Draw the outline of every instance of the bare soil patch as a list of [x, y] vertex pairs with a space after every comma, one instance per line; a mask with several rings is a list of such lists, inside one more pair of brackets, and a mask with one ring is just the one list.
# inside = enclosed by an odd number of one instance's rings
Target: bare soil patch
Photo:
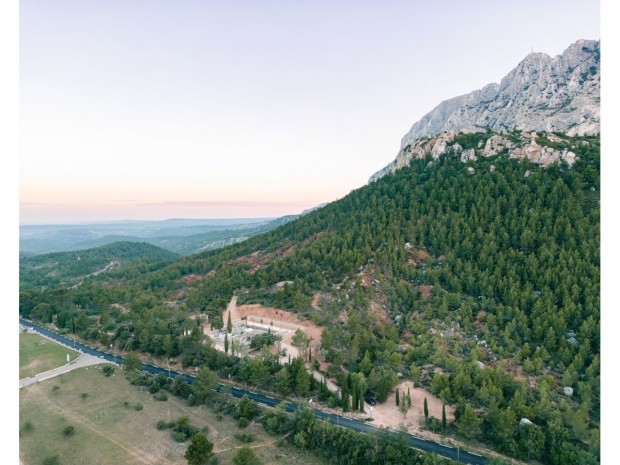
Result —
[[[442, 400], [436, 397], [429, 392], [421, 388], [415, 388], [413, 381], [405, 381], [396, 386], [400, 391], [400, 398], [402, 399], [409, 389], [411, 394], [411, 406], [405, 418], [395, 403], [395, 392], [390, 395], [385, 403], [376, 405], [370, 414], [374, 419], [373, 424], [379, 426], [384, 426], [390, 428], [397, 428], [401, 425], [404, 425], [410, 433], [419, 434], [422, 430], [420, 425], [424, 422], [424, 399], [427, 399], [429, 415], [441, 420], [442, 416]], [[454, 420], [454, 409], [446, 404], [446, 416], [448, 421]], [[424, 430], [424, 435], [430, 437], [436, 437], [431, 433]], [[369, 406], [365, 406], [367, 413], [369, 412]]]
[[428, 299], [430, 296], [431, 291], [433, 287], [432, 285], [420, 285], [418, 288], [420, 292], [425, 299]]
[[[278, 322], [291, 323], [295, 325], [301, 326], [303, 330], [311, 340], [310, 347], [312, 347], [314, 353], [318, 353], [321, 343], [321, 336], [322, 328], [310, 321], [296, 314], [280, 309], [269, 307], [264, 307], [259, 304], [245, 304], [236, 308], [236, 315], [240, 318], [244, 318], [249, 316], [253, 316], [262, 319], [264, 324], [269, 325], [272, 320], [275, 326]], [[283, 343], [290, 343], [291, 334], [283, 336]], [[234, 320], [235, 313], [232, 314]]]
[[390, 322], [390, 320], [387, 311], [379, 303], [375, 301], [371, 301], [369, 307], [368, 312], [371, 317], [375, 319], [376, 323], [381, 327], [385, 324]]

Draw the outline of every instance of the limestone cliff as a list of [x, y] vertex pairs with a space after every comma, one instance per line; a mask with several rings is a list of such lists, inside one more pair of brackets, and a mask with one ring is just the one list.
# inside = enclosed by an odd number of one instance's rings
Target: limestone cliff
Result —
[[419, 152], [429, 143], [419, 143], [423, 137], [433, 141], [432, 153], [445, 152], [446, 141], [457, 132], [479, 132], [489, 130], [500, 132], [514, 130], [556, 132], [570, 136], [596, 134], [600, 133], [600, 42], [591, 40], [579, 40], [566, 49], [562, 54], [553, 58], [543, 53], [531, 53], [498, 83], [493, 83], [473, 92], [443, 102], [412, 126], [411, 130], [402, 138], [400, 151], [394, 161], [371, 177], [371, 182], [387, 173], [406, 165], [411, 158], [420, 156]]

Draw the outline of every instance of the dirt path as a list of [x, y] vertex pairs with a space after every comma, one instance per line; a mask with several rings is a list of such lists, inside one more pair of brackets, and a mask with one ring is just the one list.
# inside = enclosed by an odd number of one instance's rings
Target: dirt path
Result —
[[[99, 270], [89, 274], [83, 277], [85, 278], [82, 279], [85, 279], [91, 276], [96, 276], [119, 264], [119, 262], [114, 260], [115, 261], [112, 261], [107, 265], [103, 268]], [[72, 286], [71, 285], [71, 289], [74, 289], [80, 286], [83, 282], [83, 280], [76, 284]]]
[[[312, 370], [312, 375], [316, 381], [320, 381], [325, 380], [328, 390], [332, 392], [338, 392], [339, 390], [338, 386], [327, 378], [327, 376], [315, 370]], [[369, 404], [364, 404], [367, 405]]]
[[237, 302], [238, 296], [233, 295], [227, 307], [222, 316], [224, 325], [226, 325], [228, 320], [228, 315], [231, 314], [231, 319], [234, 325], [236, 321], [240, 319], [237, 309]]
[[[291, 433], [287, 433], [286, 435], [281, 438], [278, 438], [272, 441], [254, 445], [251, 445], [245, 446], [250, 448], [250, 449], [254, 449], [264, 447], [277, 443], [280, 439], [284, 439]], [[239, 449], [244, 446], [234, 446], [236, 447], [232, 447], [225, 449], [215, 451], [212, 453], [217, 454], [222, 453], [227, 451]]]

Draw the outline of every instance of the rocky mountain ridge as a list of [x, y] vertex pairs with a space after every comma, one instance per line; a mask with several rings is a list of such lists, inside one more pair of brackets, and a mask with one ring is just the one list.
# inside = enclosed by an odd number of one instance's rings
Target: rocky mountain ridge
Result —
[[[402, 138], [400, 150], [395, 160], [370, 178], [371, 182], [406, 165], [413, 158], [420, 158], [431, 152], [434, 157], [439, 153], [444, 153], [457, 132], [473, 133], [487, 131], [506, 132], [515, 130], [531, 132], [538, 131], [562, 133], [571, 136], [599, 134], [600, 130], [600, 42], [592, 40], [579, 40], [567, 48], [562, 54], [552, 58], [544, 53], [531, 53], [498, 83], [493, 83], [471, 93], [444, 101], [412, 126], [411, 130]], [[547, 150], [537, 149], [533, 146], [517, 146], [519, 141], [514, 141], [515, 146], [507, 148], [511, 151], [511, 156], [532, 159], [544, 166], [561, 158], [561, 154], [552, 154]], [[502, 136], [498, 135], [490, 147], [501, 143]], [[489, 147], [487, 154], [495, 151]]]
[[505, 154], [510, 158], [525, 159], [542, 167], [547, 167], [555, 163], [565, 162], [571, 167], [578, 157], [574, 151], [581, 145], [585, 146], [590, 143], [585, 140], [576, 142], [572, 137], [549, 133], [538, 133], [534, 131], [530, 133], [513, 132], [509, 133], [486, 133], [479, 138], [474, 147], [464, 147], [458, 140], [463, 137], [464, 133], [453, 131], [447, 131], [436, 136], [426, 137], [414, 141], [399, 153], [397, 159], [385, 168], [372, 176], [369, 182], [373, 182], [385, 175], [406, 166], [414, 159], [421, 159], [430, 154], [434, 160], [443, 155], [450, 154], [460, 157], [460, 161], [464, 163], [475, 161], [480, 157], [490, 157]]

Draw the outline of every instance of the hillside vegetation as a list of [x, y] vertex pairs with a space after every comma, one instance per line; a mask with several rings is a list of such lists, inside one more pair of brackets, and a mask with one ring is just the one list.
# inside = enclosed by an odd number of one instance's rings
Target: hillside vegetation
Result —
[[52, 286], [70, 282], [76, 278], [83, 278], [89, 275], [96, 273], [112, 263], [110, 267], [132, 262], [139, 261], [143, 263], [150, 262], [170, 261], [178, 257], [178, 255], [150, 244], [124, 241], [105, 245], [91, 249], [68, 252], [60, 252], [31, 256], [20, 256], [20, 285], [22, 289], [31, 286]]
[[[352, 386], [344, 371], [355, 374], [354, 384], [375, 395], [393, 389], [398, 373], [421, 384], [455, 408], [455, 422], [446, 426], [445, 433], [485, 442], [506, 454], [554, 465], [598, 462], [600, 402], [599, 221], [599, 137], [566, 137], [566, 146], [579, 156], [573, 167], [554, 165], [545, 169], [525, 161], [510, 159], [504, 154], [463, 164], [455, 155], [415, 160], [411, 165], [353, 192], [346, 197], [272, 231], [224, 249], [187, 257], [151, 270], [137, 265], [110, 273], [115, 285], [93, 282], [72, 290], [65, 288], [21, 292], [21, 315], [49, 322], [103, 344], [179, 358], [185, 366], [207, 365], [225, 375], [253, 377], [240, 369], [249, 362], [225, 362], [196, 345], [201, 339], [200, 320], [188, 315], [201, 315], [216, 326], [223, 326], [220, 315], [234, 292], [241, 302], [257, 302], [293, 310], [325, 326], [320, 357], [330, 365], [329, 374], [337, 378], [345, 391]], [[493, 135], [489, 132], [461, 138], [464, 146]], [[269, 380], [282, 367], [264, 361]], [[440, 431], [439, 419], [428, 418], [428, 428]], [[571, 387], [572, 395], [565, 395], [562, 387]], [[194, 330], [191, 336], [181, 336], [186, 329]], [[520, 424], [523, 418], [534, 425]]]

